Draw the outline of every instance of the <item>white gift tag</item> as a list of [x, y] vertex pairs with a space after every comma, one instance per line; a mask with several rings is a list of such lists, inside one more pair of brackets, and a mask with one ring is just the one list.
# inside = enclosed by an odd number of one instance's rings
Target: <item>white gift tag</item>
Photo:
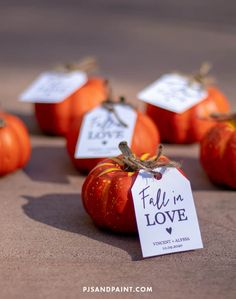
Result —
[[182, 113], [192, 107], [206, 98], [208, 93], [202, 86], [202, 85], [196, 82], [190, 83], [187, 78], [178, 74], [166, 74], [149, 86], [142, 91], [137, 95], [139, 99], [151, 104], [170, 111], [178, 113]]
[[88, 79], [86, 73], [79, 71], [72, 72], [65, 73], [61, 72], [47, 72], [43, 73], [32, 83], [30, 87], [23, 92], [20, 96], [20, 100], [25, 102], [38, 103], [57, 103], [61, 102], [86, 83]]
[[163, 174], [160, 180], [155, 179], [152, 175], [144, 171], [140, 171], [136, 179], [132, 188], [132, 193], [139, 235], [143, 257], [147, 257], [203, 248], [199, 226], [190, 184], [189, 180], [185, 177], [175, 168], [158, 168], [157, 170]]
[[115, 104], [114, 108], [117, 114], [122, 121], [127, 127], [121, 124], [114, 114], [102, 106], [94, 109], [90, 112], [85, 115], [83, 122], [81, 126], [80, 133], [77, 143], [75, 153], [75, 158], [94, 158], [112, 156], [116, 156], [120, 154], [118, 146], [121, 141], [126, 140], [130, 146], [132, 139], [137, 116], [136, 112], [132, 108], [127, 105]]

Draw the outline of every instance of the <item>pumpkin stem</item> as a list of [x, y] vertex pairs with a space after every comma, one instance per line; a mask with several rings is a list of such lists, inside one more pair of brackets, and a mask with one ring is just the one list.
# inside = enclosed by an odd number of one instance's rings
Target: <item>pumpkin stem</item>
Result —
[[142, 169], [150, 173], [154, 174], [157, 178], [161, 178], [161, 174], [157, 171], [153, 169], [155, 169], [159, 167], [177, 167], [181, 166], [177, 163], [173, 161], [160, 161], [161, 156], [163, 148], [163, 146], [159, 144], [159, 148], [158, 153], [155, 159], [142, 160], [138, 158], [133, 154], [126, 141], [123, 141], [119, 143], [119, 148], [123, 155], [123, 156], [122, 160], [127, 167], [127, 171], [137, 171]]
[[0, 118], [0, 128], [4, 128], [6, 125], [6, 121], [2, 118]]
[[232, 121], [236, 121], [236, 112], [234, 113], [219, 113], [215, 112], [217, 113], [212, 113], [209, 115], [209, 119], [212, 120], [219, 122]]
[[200, 67], [200, 69], [196, 72], [188, 76], [190, 80], [190, 83], [196, 82], [199, 83], [205, 87], [206, 87], [213, 84], [215, 81], [215, 79], [214, 78], [209, 76], [209, 73], [212, 67], [212, 65], [208, 62], [204, 62]]
[[209, 76], [209, 72], [212, 67], [211, 63], [205, 62], [200, 66], [200, 68], [197, 72], [190, 74], [185, 74], [177, 71], [176, 73], [182, 76], [187, 78], [189, 80], [189, 84], [198, 83], [202, 85], [202, 86], [206, 88], [206, 87], [215, 83], [215, 78]]
[[59, 71], [66, 72], [77, 71], [75, 70], [83, 71], [87, 73], [90, 73], [97, 70], [98, 69], [98, 65], [96, 59], [93, 57], [88, 56], [76, 62], [69, 62], [62, 65], [57, 66], [55, 69]]

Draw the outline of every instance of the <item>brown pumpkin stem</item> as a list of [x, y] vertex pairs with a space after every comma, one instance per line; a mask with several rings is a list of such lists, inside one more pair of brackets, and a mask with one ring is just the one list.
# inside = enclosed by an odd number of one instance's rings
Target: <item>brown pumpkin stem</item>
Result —
[[162, 154], [163, 146], [159, 144], [159, 148], [158, 153], [155, 159], [142, 160], [138, 158], [133, 154], [126, 141], [122, 141], [119, 145], [119, 148], [123, 155], [122, 161], [126, 166], [128, 171], [133, 171], [144, 170], [152, 174], [160, 176], [161, 174], [157, 171], [153, 169], [155, 169], [159, 167], [179, 167], [181, 166], [177, 163], [173, 161], [160, 161], [160, 158]]
[[55, 68], [58, 71], [66, 72], [70, 72], [78, 70], [79, 71], [83, 71], [87, 73], [90, 73], [97, 70], [98, 69], [98, 65], [96, 59], [93, 57], [89, 57], [90, 56], [83, 58], [84, 59], [78, 61], [65, 63], [64, 65], [60, 65]]
[[208, 116], [210, 117], [206, 120], [211, 120], [219, 122], [232, 121], [236, 121], [236, 113], [212, 113]]
[[199, 71], [196, 72], [189, 76], [190, 82], [191, 83], [195, 82], [199, 83], [205, 87], [206, 87], [213, 84], [215, 81], [215, 79], [213, 77], [209, 76], [209, 73], [212, 67], [212, 65], [208, 62], [204, 62], [200, 67]]
[[196, 82], [202, 85], [203, 87], [207, 87], [215, 83], [215, 78], [214, 78], [208, 75], [212, 67], [212, 65], [208, 62], [204, 62], [200, 67], [200, 68], [197, 72], [190, 74], [184, 74], [180, 72], [176, 72], [179, 74], [187, 78], [188, 79], [190, 84], [196, 83]]
[[128, 127], [127, 123], [124, 122], [121, 118], [117, 112], [115, 108], [115, 105], [118, 104], [130, 106], [132, 107], [132, 105], [126, 102], [126, 100], [124, 96], [121, 96], [119, 99], [119, 101], [115, 101], [111, 99], [111, 90], [110, 88], [109, 94], [109, 98], [102, 103], [102, 106], [110, 112], [112, 112], [115, 117], [120, 124], [125, 127]]
[[2, 118], [0, 118], [0, 128], [4, 128], [6, 125], [6, 121]]

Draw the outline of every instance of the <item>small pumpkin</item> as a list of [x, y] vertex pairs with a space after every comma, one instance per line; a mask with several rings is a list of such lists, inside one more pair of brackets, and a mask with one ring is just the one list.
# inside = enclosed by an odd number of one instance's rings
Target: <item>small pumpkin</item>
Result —
[[[124, 155], [111, 159], [106, 159], [100, 162], [88, 175], [82, 187], [82, 199], [84, 207], [87, 212], [98, 227], [108, 229], [116, 232], [129, 233], [133, 233], [137, 232], [137, 228], [131, 189], [140, 169], [145, 169], [151, 172], [158, 166], [175, 166], [175, 164], [169, 162], [169, 161], [166, 157], [161, 155], [161, 150], [157, 156], [153, 156], [147, 153], [142, 155], [140, 158], [134, 155], [128, 147], [126, 142], [121, 142], [119, 147]], [[161, 175], [157, 173], [156, 175]]]
[[75, 119], [82, 116], [82, 115], [98, 105], [107, 98], [107, 81], [103, 79], [99, 78], [90, 78], [86, 84], [62, 102], [58, 103], [35, 103], [35, 115], [40, 128], [44, 133], [56, 135], [64, 135], [67, 133], [71, 123]]
[[218, 121], [218, 123], [208, 131], [202, 140], [200, 144], [200, 160], [203, 167], [208, 176], [213, 183], [227, 186], [231, 188], [236, 189], [236, 114], [234, 115], [222, 115], [214, 116]]
[[27, 163], [30, 157], [31, 151], [31, 147], [29, 135], [27, 130], [23, 122], [17, 117], [7, 113], [0, 112], [0, 176], [2, 176], [21, 168]]
[[[152, 119], [155, 123], [159, 129], [160, 133], [161, 141], [164, 142], [179, 144], [188, 144], [192, 143], [199, 142], [207, 131], [214, 125], [214, 122], [210, 120], [205, 120], [210, 114], [215, 113], [224, 113], [229, 112], [230, 107], [227, 98], [223, 94], [217, 87], [213, 86], [209, 86], [207, 89], [208, 94], [206, 98], [202, 101], [186, 111], [182, 113], [175, 113], [155, 106], [150, 104], [147, 104], [146, 112]], [[198, 73], [190, 77], [190, 79], [202, 84], [207, 83], [206, 70], [206, 65], [203, 65]]]
[[[134, 153], [138, 156], [145, 152], [149, 152], [151, 154], [155, 154], [160, 141], [159, 134], [158, 130], [152, 120], [146, 115], [140, 111], [136, 111], [137, 113], [137, 117], [131, 144], [131, 148]], [[77, 141], [79, 137], [81, 125], [82, 125], [83, 117], [80, 117], [75, 120], [71, 126], [66, 137], [67, 143], [67, 150], [69, 154], [71, 160], [74, 165], [79, 171], [87, 173], [94, 167], [95, 167], [98, 162], [102, 161], [106, 157], [100, 158], [92, 158], [78, 159], [74, 158]], [[121, 102], [125, 101], [121, 97]], [[113, 102], [108, 101], [112, 104]]]

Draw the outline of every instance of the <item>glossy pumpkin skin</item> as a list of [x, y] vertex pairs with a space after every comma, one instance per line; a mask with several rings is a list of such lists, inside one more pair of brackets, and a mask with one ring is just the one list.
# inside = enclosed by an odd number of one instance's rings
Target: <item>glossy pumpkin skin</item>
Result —
[[0, 176], [2, 176], [21, 168], [27, 163], [30, 157], [31, 151], [31, 147], [29, 135], [27, 130], [25, 126], [21, 120], [15, 116], [6, 113], [0, 112], [0, 120], [4, 122], [4, 126], [0, 126]]
[[[139, 156], [146, 152], [150, 153], [151, 155], [155, 155], [157, 150], [158, 145], [160, 141], [159, 132], [152, 120], [147, 116], [141, 112], [138, 111], [137, 114], [136, 125], [135, 125], [133, 137], [131, 145], [131, 150], [138, 156]], [[97, 163], [101, 161], [107, 157], [99, 158], [77, 159], [74, 158], [74, 155], [78, 138], [83, 118], [79, 118], [72, 125], [66, 137], [67, 141], [67, 150], [69, 154], [71, 160], [74, 165], [78, 170], [82, 172], [87, 173], [97, 165]]]
[[[87, 212], [98, 227], [108, 229], [115, 232], [130, 233], [137, 233], [137, 227], [131, 189], [138, 174], [138, 172], [128, 172], [124, 170], [122, 166], [115, 161], [110, 159], [105, 159], [98, 164], [88, 175], [82, 187], [82, 199], [84, 207]], [[141, 158], [142, 161], [152, 157], [148, 154], [144, 154]], [[162, 156], [159, 161], [169, 161], [166, 157]]]
[[201, 163], [203, 167], [211, 181], [215, 183], [215, 184], [224, 185], [234, 189], [236, 189], [236, 122], [226, 121], [228, 122], [223, 122], [216, 125], [206, 133], [200, 144], [200, 157]]
[[66, 134], [73, 120], [82, 115], [103, 102], [107, 97], [107, 84], [104, 79], [96, 78], [90, 78], [86, 84], [62, 102], [53, 104], [51, 103], [35, 103], [35, 115], [40, 128], [45, 133], [55, 135], [60, 135], [62, 136]]
[[213, 126], [215, 125], [215, 121], [204, 120], [201, 118], [207, 118], [212, 113], [224, 113], [229, 112], [230, 107], [227, 99], [218, 89], [214, 87], [210, 87], [208, 90], [208, 94], [207, 98], [198, 104], [181, 114], [168, 111], [152, 105], [148, 103], [146, 112], [153, 120], [156, 124], [159, 129], [162, 142], [165, 142], [179, 144], [188, 144], [192, 143], [199, 142], [207, 131]]

